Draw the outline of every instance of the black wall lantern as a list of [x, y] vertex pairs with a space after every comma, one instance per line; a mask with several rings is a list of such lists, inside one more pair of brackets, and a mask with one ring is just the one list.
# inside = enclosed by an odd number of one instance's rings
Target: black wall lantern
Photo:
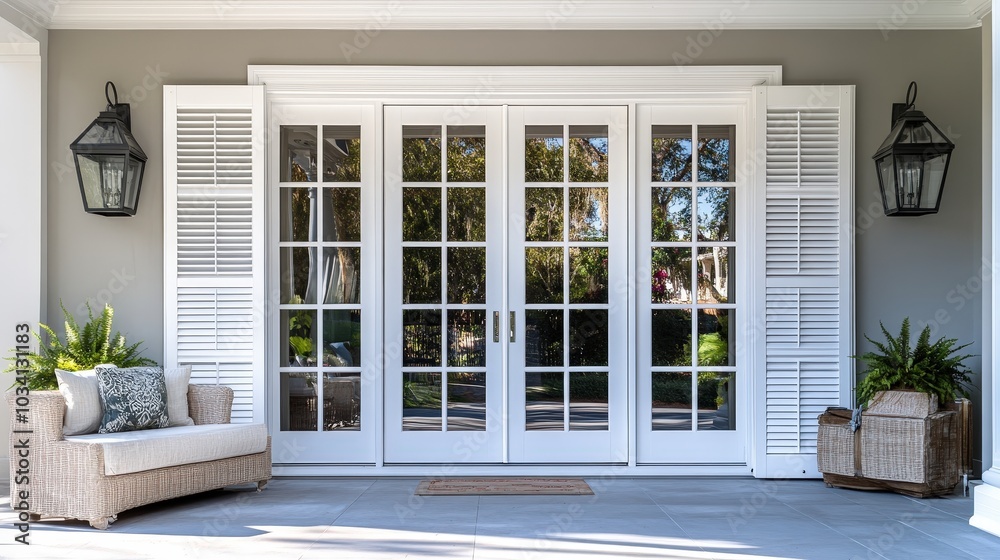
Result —
[[147, 157], [131, 133], [130, 106], [126, 103], [118, 103], [117, 91], [113, 83], [108, 81], [105, 90], [108, 106], [70, 146], [74, 159], [84, 205], [86, 212], [107, 216], [132, 216], [136, 213], [144, 168]]
[[938, 212], [951, 154], [955, 146], [922, 112], [914, 109], [917, 92], [916, 82], [911, 82], [907, 91], [906, 103], [893, 103], [892, 108], [893, 129], [873, 157], [877, 170], [885, 214], [889, 216], [913, 216]]

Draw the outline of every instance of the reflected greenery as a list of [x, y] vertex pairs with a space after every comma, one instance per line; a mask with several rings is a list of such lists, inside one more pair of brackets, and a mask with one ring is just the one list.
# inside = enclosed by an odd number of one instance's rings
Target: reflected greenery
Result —
[[[447, 148], [447, 181], [452, 182], [484, 182], [486, 178], [486, 137], [453, 137], [449, 136]], [[485, 127], [482, 128], [485, 134]]]
[[486, 303], [486, 249], [482, 247], [448, 247], [447, 252], [447, 279], [448, 303], [481, 304]]
[[653, 366], [691, 366], [692, 314], [691, 309], [653, 309], [651, 313], [651, 328], [652, 358], [651, 362]]
[[570, 240], [577, 241], [608, 241], [608, 188], [590, 188], [574, 187], [569, 190], [569, 204], [570, 218], [569, 222]]
[[563, 188], [538, 188], [533, 187], [525, 189], [525, 241], [563, 241]]
[[403, 282], [403, 303], [409, 304], [416, 303], [441, 303], [441, 274], [442, 266], [440, 249], [435, 247], [428, 248], [422, 247], [404, 247], [402, 272]]
[[486, 242], [486, 192], [484, 187], [452, 187], [447, 189], [448, 241], [467, 241]]
[[563, 303], [563, 249], [559, 247], [525, 247], [525, 302], [530, 304], [535, 303]]
[[666, 242], [691, 241], [692, 213], [692, 200], [691, 187], [654, 187], [651, 191], [651, 240], [655, 242]]
[[574, 133], [575, 126], [570, 126], [570, 147], [569, 168], [570, 182], [608, 182], [608, 140], [605, 127], [605, 133], [603, 137], [577, 137]]
[[[441, 182], [441, 137], [403, 137], [402, 142], [402, 173], [404, 182]], [[404, 135], [407, 134], [408, 127], [404, 127]]]
[[[536, 182], [563, 182], [563, 139], [561, 135], [557, 137], [526, 137], [525, 142], [525, 182], [529, 183]], [[546, 129], [551, 127], [525, 127], [529, 135], [532, 128]]]
[[361, 241], [361, 188], [346, 187], [344, 188], [324, 188], [323, 240], [328, 242], [339, 241]]
[[570, 303], [608, 303], [608, 248], [593, 247], [581, 248], [573, 247], [569, 249], [570, 263]]
[[354, 136], [346, 139], [340, 129], [345, 127], [336, 127], [324, 126], [324, 167], [323, 182], [361, 182], [361, 142], [359, 136], [361, 127], [346, 127], [358, 129]]
[[402, 189], [403, 204], [402, 227], [404, 241], [438, 241], [442, 240], [441, 223], [441, 189], [434, 187], [409, 187]]

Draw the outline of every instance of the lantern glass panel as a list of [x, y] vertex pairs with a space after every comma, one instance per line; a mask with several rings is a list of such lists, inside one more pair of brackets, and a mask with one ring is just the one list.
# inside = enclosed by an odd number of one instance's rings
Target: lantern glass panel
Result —
[[115, 122], [102, 121], [98, 120], [93, 122], [91, 126], [83, 136], [79, 139], [78, 143], [82, 145], [119, 145], [124, 143], [121, 135]]
[[937, 205], [943, 181], [948, 158], [946, 154], [931, 155], [927, 160], [927, 155], [901, 154], [896, 156], [896, 188], [900, 207], [904, 209], [934, 209]]
[[134, 210], [137, 204], [137, 200], [143, 168], [143, 162], [131, 157], [129, 159], [127, 186], [125, 207]]
[[893, 159], [889, 154], [878, 160], [877, 164], [882, 191], [885, 196], [885, 204], [888, 211], [894, 211], [898, 209], [898, 203], [893, 188], [895, 171], [894, 173]]
[[88, 206], [95, 209], [108, 208], [120, 208], [122, 204], [123, 189], [125, 178], [125, 155], [87, 154], [78, 154], [77, 160]]
[[947, 143], [950, 141], [942, 135], [928, 120], [923, 122], [912, 122], [903, 128], [896, 144], [922, 144]]

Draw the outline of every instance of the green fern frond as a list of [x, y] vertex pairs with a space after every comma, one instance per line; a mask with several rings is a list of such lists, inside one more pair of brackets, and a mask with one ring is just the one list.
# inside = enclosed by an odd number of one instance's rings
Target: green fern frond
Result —
[[952, 402], [958, 395], [967, 395], [965, 388], [971, 384], [970, 371], [963, 364], [964, 360], [974, 356], [957, 354], [972, 343], [956, 346], [957, 339], [942, 338], [932, 343], [930, 339], [930, 326], [925, 327], [920, 333], [915, 346], [911, 345], [909, 318], [905, 318], [902, 323], [899, 335], [894, 337], [880, 321], [880, 327], [887, 342], [883, 343], [864, 337], [877, 349], [855, 357], [864, 362], [867, 368], [857, 388], [857, 398], [859, 405], [867, 405], [878, 391], [897, 389], [909, 389], [938, 395], [941, 402]]

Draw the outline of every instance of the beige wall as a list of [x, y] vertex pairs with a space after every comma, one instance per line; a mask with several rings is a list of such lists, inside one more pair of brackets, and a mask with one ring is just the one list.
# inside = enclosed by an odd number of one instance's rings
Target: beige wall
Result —
[[[981, 31], [723, 31], [717, 36], [704, 32], [382, 32], [370, 39], [348, 31], [207, 31], [171, 32], [55, 31], [50, 32], [49, 97], [48, 320], [59, 323], [59, 300], [74, 311], [88, 298], [111, 301], [116, 308], [116, 327], [145, 342], [148, 356], [162, 358], [162, 116], [162, 84], [245, 84], [247, 64], [668, 65], [687, 59], [698, 65], [781, 64], [786, 84], [857, 84], [857, 302], [858, 336], [877, 333], [879, 319], [894, 327], [905, 316], [937, 326], [936, 333], [974, 342], [972, 352], [980, 354], [982, 267], [982, 140]], [[916, 218], [886, 218], [882, 214], [871, 155], [889, 131], [890, 103], [902, 101], [911, 79], [920, 83], [918, 104], [957, 144], [940, 214]], [[113, 79], [122, 95], [131, 97], [135, 135], [150, 157], [137, 217], [130, 219], [111, 219], [83, 214], [67, 146], [104, 106], [103, 84]], [[979, 357], [970, 364], [979, 371]]]

